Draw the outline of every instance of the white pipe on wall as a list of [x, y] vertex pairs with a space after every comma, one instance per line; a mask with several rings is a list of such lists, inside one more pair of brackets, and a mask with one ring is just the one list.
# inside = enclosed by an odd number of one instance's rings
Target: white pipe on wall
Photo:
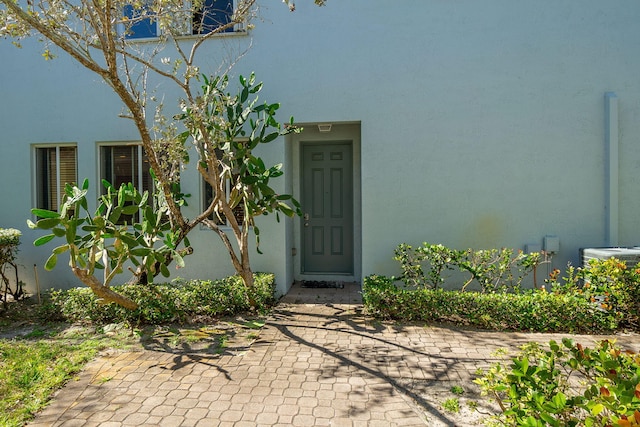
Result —
[[606, 155], [605, 186], [605, 242], [607, 246], [619, 246], [619, 138], [618, 105], [618, 96], [613, 92], [607, 92], [605, 95], [605, 151]]

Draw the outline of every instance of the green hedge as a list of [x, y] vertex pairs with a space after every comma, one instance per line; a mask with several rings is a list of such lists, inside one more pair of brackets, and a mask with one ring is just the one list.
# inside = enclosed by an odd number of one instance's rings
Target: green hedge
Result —
[[618, 328], [619, 323], [616, 317], [607, 312], [599, 310], [596, 306], [584, 298], [576, 295], [555, 293], [542, 291], [524, 291], [517, 293], [487, 293], [452, 291], [440, 289], [403, 289], [395, 285], [394, 278], [373, 275], [365, 278], [363, 285], [363, 298], [365, 307], [370, 314], [382, 318], [406, 321], [451, 322], [455, 324], [497, 330], [511, 330], [524, 331], [586, 333], [608, 332]]
[[[63, 320], [73, 322], [86, 322], [103, 324], [125, 322], [133, 324], [158, 324], [174, 322], [182, 323], [203, 317], [213, 317], [236, 314], [250, 309], [246, 288], [238, 275], [213, 281], [198, 280], [178, 282], [169, 284], [137, 285], [125, 285], [114, 287], [115, 291], [139, 303], [139, 308], [133, 312], [115, 304], [101, 304], [99, 298], [88, 288], [75, 288], [68, 290], [50, 292], [50, 297], [43, 310], [43, 317], [52, 320]], [[266, 310], [275, 303], [275, 286], [273, 274], [255, 273], [255, 298], [258, 311]]]

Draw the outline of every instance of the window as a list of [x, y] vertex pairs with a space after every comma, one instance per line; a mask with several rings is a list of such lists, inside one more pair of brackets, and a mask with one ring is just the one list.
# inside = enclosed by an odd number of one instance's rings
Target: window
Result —
[[[203, 6], [191, 16], [190, 20], [187, 16], [184, 27], [179, 30], [184, 35], [197, 35], [210, 33], [219, 27], [230, 23], [234, 11], [233, 4], [233, 0], [203, 0]], [[151, 17], [146, 17], [148, 8], [144, 7], [136, 10], [133, 5], [126, 5], [124, 9], [124, 15], [130, 22], [126, 29], [125, 37], [129, 39], [140, 39], [157, 37], [161, 34], [156, 20]], [[235, 28], [231, 26], [222, 32], [226, 33], [243, 30], [241, 28]]]
[[124, 15], [127, 19], [132, 21], [127, 28], [125, 35], [126, 38], [131, 39], [150, 38], [159, 36], [157, 22], [150, 18], [146, 18], [144, 17], [147, 11], [147, 8], [136, 9], [131, 5], [125, 5], [124, 10]]
[[[123, 184], [131, 183], [137, 188], [139, 192], [149, 191], [151, 194], [153, 187], [153, 181], [151, 176], [149, 163], [141, 145], [105, 145], [100, 147], [101, 165], [100, 177], [110, 183], [117, 189]], [[119, 222], [122, 223], [126, 222], [130, 224], [134, 217], [122, 215]], [[106, 190], [103, 187], [103, 194]]]
[[50, 146], [48, 147], [39, 147], [35, 148], [36, 160], [36, 204], [37, 208], [55, 211], [59, 210], [61, 200], [64, 194], [65, 184], [77, 184], [77, 155], [75, 146]]
[[[201, 9], [195, 13], [192, 19], [192, 34], [207, 34], [219, 27], [230, 23], [233, 12], [233, 0], [204, 0], [202, 9]], [[235, 28], [229, 27], [222, 32], [233, 32]]]
[[[213, 188], [202, 178], [203, 186], [203, 211], [208, 208], [213, 199]], [[240, 204], [233, 209], [235, 218], [239, 225], [242, 225], [244, 218], [244, 208], [242, 204]], [[228, 225], [228, 224], [223, 214], [217, 215], [214, 212], [209, 218], [219, 225]], [[227, 197], [230, 193], [231, 189], [231, 182], [227, 179], [226, 186], [226, 191]]]

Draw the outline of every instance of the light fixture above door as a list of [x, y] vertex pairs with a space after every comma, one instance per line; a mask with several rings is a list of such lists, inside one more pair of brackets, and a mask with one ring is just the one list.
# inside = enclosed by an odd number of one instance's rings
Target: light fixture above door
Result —
[[317, 124], [319, 132], [323, 133], [327, 133], [331, 131], [332, 126], [333, 125], [329, 123], [326, 123], [322, 124]]

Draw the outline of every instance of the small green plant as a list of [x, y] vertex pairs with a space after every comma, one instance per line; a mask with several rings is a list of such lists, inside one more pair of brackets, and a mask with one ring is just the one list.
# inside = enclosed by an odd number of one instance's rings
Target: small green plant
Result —
[[101, 378], [97, 381], [101, 384], [107, 383], [113, 379], [113, 376], [102, 376], [104, 377], [99, 377]]
[[217, 346], [216, 353], [218, 354], [222, 354], [227, 347], [228, 345], [228, 337], [224, 332], [217, 337]]
[[459, 413], [460, 411], [460, 406], [459, 399], [457, 398], [449, 398], [443, 402], [443, 408], [447, 411], [453, 413]]
[[629, 351], [623, 351], [610, 341], [601, 341], [592, 350], [565, 338], [561, 344], [551, 340], [547, 350], [536, 343], [526, 344], [510, 364], [498, 362], [482, 376], [474, 381], [479, 384], [483, 393], [496, 401], [503, 412], [495, 418], [501, 425], [520, 426], [632, 426], [636, 419], [640, 421], [640, 355]]
[[457, 395], [461, 395], [464, 394], [464, 388], [458, 385], [455, 385], [451, 387], [450, 392]]

